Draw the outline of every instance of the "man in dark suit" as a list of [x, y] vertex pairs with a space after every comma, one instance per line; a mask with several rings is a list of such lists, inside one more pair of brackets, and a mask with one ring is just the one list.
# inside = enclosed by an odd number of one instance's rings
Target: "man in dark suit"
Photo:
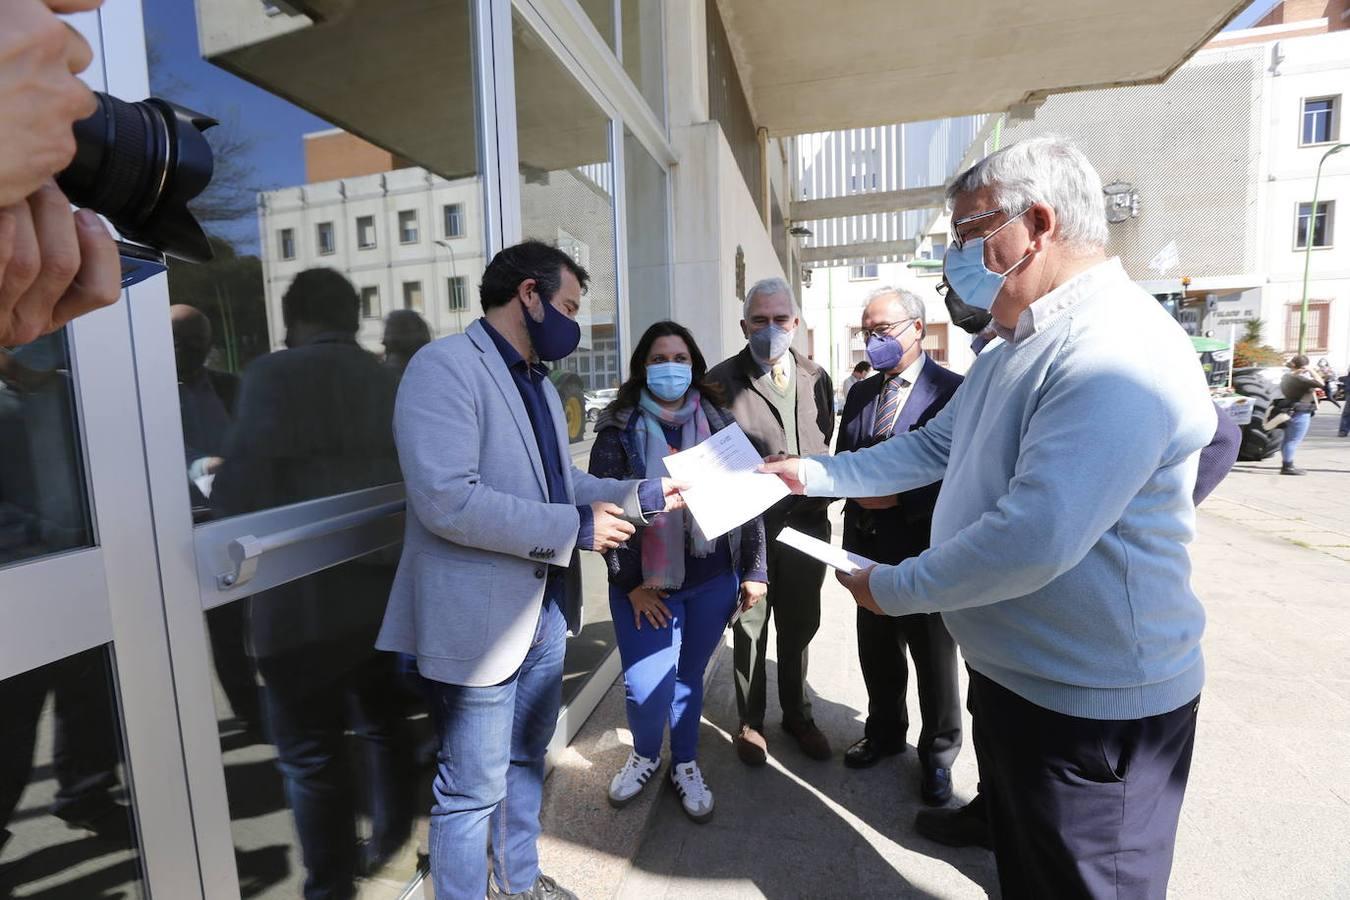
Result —
[[[878, 615], [859, 607], [857, 614], [858, 651], [869, 700], [865, 736], [845, 752], [845, 764], [854, 768], [871, 767], [883, 757], [904, 752], [908, 727], [906, 645], [915, 664], [922, 722], [917, 748], [922, 766], [921, 794], [925, 804], [942, 806], [951, 796], [951, 766], [961, 747], [962, 732], [956, 649], [939, 613], [893, 617]], [[862, 318], [868, 358], [877, 373], [853, 386], [845, 401], [836, 450], [837, 454], [872, 446], [894, 435], [922, 427], [943, 408], [963, 380], [931, 359], [922, 348], [925, 312], [921, 299], [909, 292], [885, 286], [871, 293]], [[883, 564], [895, 565], [928, 549], [932, 516], [941, 482], [895, 495], [846, 501], [844, 517], [843, 547]]]

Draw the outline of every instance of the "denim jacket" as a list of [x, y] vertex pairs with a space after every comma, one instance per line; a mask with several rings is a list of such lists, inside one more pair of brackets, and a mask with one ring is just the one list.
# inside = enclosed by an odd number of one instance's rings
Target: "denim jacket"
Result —
[[[593, 475], [604, 478], [646, 478], [644, 457], [640, 450], [636, 433], [641, 419], [634, 408], [620, 410], [606, 409], [595, 424], [596, 439], [591, 451], [588, 470]], [[734, 569], [742, 581], [767, 582], [767, 560], [764, 525], [761, 517], [757, 517], [727, 534]], [[643, 583], [641, 551], [642, 528], [626, 544], [605, 554], [610, 584], [628, 593]], [[719, 431], [732, 423], [731, 415], [705, 401], [702, 407], [712, 433]]]

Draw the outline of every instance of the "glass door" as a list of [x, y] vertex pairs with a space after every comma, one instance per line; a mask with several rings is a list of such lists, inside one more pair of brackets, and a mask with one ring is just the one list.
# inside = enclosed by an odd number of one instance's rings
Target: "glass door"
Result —
[[[27, 345], [0, 349], [0, 622], [0, 895], [10, 897], [147, 896], [152, 882], [161, 896], [196, 897], [200, 888], [153, 541], [127, 304], [122, 303]], [[103, 49], [98, 15], [88, 14], [71, 19], [100, 57]], [[91, 86], [103, 89], [101, 67], [93, 65]]]
[[122, 96], [155, 95], [213, 116], [214, 180], [193, 207], [213, 243], [214, 259], [201, 265], [171, 263], [167, 277], [132, 288], [132, 323], [161, 574], [205, 896], [213, 898], [345, 895], [357, 884], [363, 897], [398, 897], [417, 876], [424, 858], [434, 744], [418, 681], [403, 659], [373, 649], [397, 562], [404, 503], [392, 431], [393, 404], [403, 368], [420, 345], [463, 330], [472, 320], [465, 291], [479, 282], [490, 249], [499, 242], [491, 179], [484, 178], [478, 20], [471, 0], [292, 5], [145, 0], [107, 12], [108, 43], [120, 49], [108, 66]]

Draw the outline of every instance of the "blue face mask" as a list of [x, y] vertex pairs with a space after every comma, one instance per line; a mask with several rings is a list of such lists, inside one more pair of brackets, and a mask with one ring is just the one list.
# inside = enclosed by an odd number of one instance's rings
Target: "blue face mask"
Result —
[[[1006, 276], [1032, 256], [1029, 252], [1003, 273], [991, 271], [985, 263], [984, 248], [986, 241], [1027, 211], [1023, 212], [1011, 217], [988, 235], [958, 243], [954, 240], [944, 256], [943, 270], [946, 281], [966, 305], [983, 310], [991, 309], [1005, 281]], [[993, 214], [996, 210], [965, 219], [965, 221]]]
[[647, 364], [645, 375], [647, 388], [657, 399], [669, 402], [680, 399], [685, 396], [692, 382], [692, 368], [690, 364], [674, 362]]
[[914, 345], [913, 340], [907, 345], [903, 344], [893, 336], [887, 335], [872, 335], [867, 339], [865, 351], [868, 361], [876, 371], [886, 373], [897, 367], [901, 362], [904, 356]]
[[544, 361], [559, 361], [574, 352], [579, 344], [581, 334], [579, 324], [574, 320], [560, 311], [551, 302], [543, 302], [544, 317], [542, 321], [536, 322], [527, 308], [523, 308], [525, 326], [536, 354]]

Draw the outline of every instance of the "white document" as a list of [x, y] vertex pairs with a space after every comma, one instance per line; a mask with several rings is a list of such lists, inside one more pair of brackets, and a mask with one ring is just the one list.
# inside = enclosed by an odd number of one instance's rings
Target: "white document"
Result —
[[712, 540], [758, 516], [790, 492], [778, 476], [756, 471], [763, 461], [738, 425], [733, 423], [696, 446], [665, 457], [664, 462], [671, 477], [691, 486], [682, 493], [688, 508], [706, 538]]
[[867, 558], [808, 535], [790, 527], [785, 527], [780, 531], [777, 540], [806, 554], [830, 567], [849, 575], [879, 564]]

